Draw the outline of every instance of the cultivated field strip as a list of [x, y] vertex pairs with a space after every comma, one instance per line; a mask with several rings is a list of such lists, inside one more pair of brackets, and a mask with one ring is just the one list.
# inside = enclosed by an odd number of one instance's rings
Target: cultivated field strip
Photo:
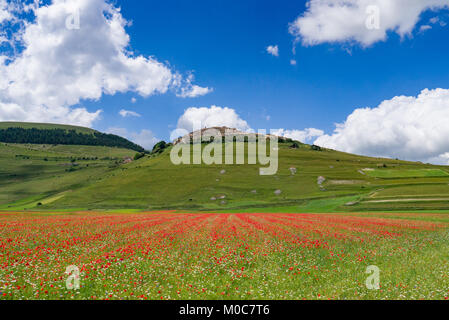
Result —
[[[421, 220], [414, 219], [418, 214], [405, 215], [402, 219], [362, 214], [268, 214], [248, 213], [226, 214], [180, 214], [174, 213], [107, 214], [87, 213], [45, 215], [12, 213], [0, 215], [0, 299], [275, 299], [369, 299], [373, 298], [404, 299], [447, 299], [449, 287], [448, 261], [449, 215], [429, 214], [427, 222], [425, 214], [419, 215]], [[380, 290], [368, 290], [365, 284], [367, 266], [376, 265], [380, 270]], [[68, 276], [65, 272], [68, 266], [76, 266], [80, 272], [80, 289], [68, 290], [66, 284]]]

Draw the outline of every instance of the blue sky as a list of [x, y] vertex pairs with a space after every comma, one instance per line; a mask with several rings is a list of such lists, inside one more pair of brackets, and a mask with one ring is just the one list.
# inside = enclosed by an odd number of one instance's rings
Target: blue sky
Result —
[[[449, 52], [449, 37], [449, 28], [436, 28], [410, 38], [401, 39], [393, 33], [386, 42], [375, 43], [371, 48], [351, 47], [350, 55], [344, 46], [327, 44], [311, 47], [297, 46], [296, 56], [292, 54], [293, 38], [288, 32], [288, 24], [304, 11], [305, 1], [174, 1], [152, 2], [135, 1], [118, 1], [125, 18], [133, 21], [133, 25], [127, 29], [130, 36], [132, 48], [139, 54], [154, 55], [160, 60], [166, 60], [178, 70], [187, 72], [193, 69], [197, 83], [213, 87], [214, 92], [203, 97], [192, 99], [180, 99], [171, 94], [139, 98], [136, 104], [130, 103], [131, 94], [103, 98], [98, 103], [86, 104], [93, 109], [100, 107], [104, 109], [103, 119], [94, 125], [100, 129], [116, 126], [138, 129], [150, 128], [159, 138], [167, 139], [171, 128], [186, 108], [215, 105], [233, 108], [255, 128], [299, 128], [314, 127], [329, 131], [333, 130], [335, 122], [342, 122], [356, 107], [375, 106], [384, 100], [399, 95], [416, 95], [424, 88], [449, 87], [449, 61], [445, 53]], [[121, 119], [117, 113], [122, 108], [135, 110], [143, 116], [139, 119], [133, 118]], [[274, 57], [266, 53], [265, 48], [276, 43], [280, 50], [280, 57]], [[297, 66], [291, 66], [289, 61], [293, 58], [297, 60]], [[271, 116], [271, 121], [266, 121], [266, 115]], [[426, 13], [430, 18], [435, 13]]]
[[[214, 89], [210, 93], [193, 98], [180, 98], [174, 91], [154, 92], [144, 97], [131, 88], [108, 94], [104, 88], [100, 95], [82, 93], [75, 98], [75, 103], [63, 101], [64, 107], [85, 108], [91, 113], [101, 109], [101, 116], [88, 123], [95, 128], [104, 131], [114, 128], [135, 132], [148, 129], [159, 139], [167, 139], [186, 109], [193, 107], [210, 107], [214, 105], [233, 109], [252, 128], [299, 130], [314, 128], [322, 130], [328, 135], [321, 141], [324, 145], [346, 151], [373, 155], [406, 157], [411, 159], [439, 161], [433, 159], [449, 152], [449, 145], [429, 146], [425, 154], [414, 157], [413, 147], [395, 154], [397, 144], [418, 145], [412, 135], [397, 133], [400, 127], [408, 129], [416, 125], [414, 121], [383, 128], [381, 123], [371, 129], [395, 133], [381, 141], [359, 140], [357, 148], [348, 146], [348, 141], [354, 138], [346, 132], [338, 136], [333, 134], [336, 123], [344, 123], [357, 108], [370, 107], [372, 112], [360, 121], [383, 121], [374, 119], [375, 109], [383, 102], [402, 95], [413, 98], [404, 109], [411, 114], [422, 101], [428, 101], [429, 95], [418, 98], [424, 89], [449, 88], [449, 63], [447, 57], [449, 47], [448, 0], [428, 0], [436, 7], [432, 11], [421, 1], [396, 0], [397, 6], [386, 12], [384, 0], [372, 0], [380, 6], [381, 25], [379, 33], [373, 39], [367, 30], [361, 31], [357, 21], [368, 0], [351, 0], [360, 10], [349, 10], [323, 5], [326, 1], [311, 0], [308, 7], [305, 1], [278, 0], [212, 1], [181, 1], [177, 0], [157, 1], [117, 0], [111, 6], [121, 8], [120, 15], [130, 23], [124, 28], [130, 40], [127, 49], [132, 51], [132, 56], [152, 57], [186, 79], [192, 72], [195, 84]], [[339, 25], [338, 20], [326, 19], [341, 9], [348, 14], [347, 20], [354, 18], [354, 26]], [[118, 112], [123, 109], [138, 113], [140, 117], [122, 117]], [[279, 47], [279, 56], [270, 55], [265, 48], [271, 45]], [[289, 24], [297, 24], [299, 32], [289, 32]], [[384, 119], [389, 119], [396, 106], [389, 109]], [[430, 109], [432, 114], [441, 118], [440, 110]], [[426, 124], [421, 132], [433, 132]], [[61, 4], [61, 0], [55, 0], [46, 4]], [[349, 124], [344, 127], [351, 132], [355, 131]], [[323, 31], [315, 27], [324, 23]], [[81, 30], [85, 20], [81, 14]], [[404, 141], [396, 140], [407, 135]], [[294, 58], [296, 65], [289, 63]]]
[[[334, 129], [334, 123], [343, 121], [356, 107], [375, 106], [384, 100], [400, 95], [416, 95], [424, 88], [449, 87], [449, 62], [445, 53], [449, 51], [449, 36], [449, 28], [439, 27], [403, 40], [392, 32], [386, 42], [379, 42], [368, 48], [353, 45], [349, 54], [343, 44], [324, 44], [312, 47], [297, 46], [296, 55], [292, 54], [293, 38], [288, 31], [288, 24], [305, 11], [305, 1], [176, 1], [153, 2], [135, 1], [118, 1], [125, 18], [134, 22], [127, 30], [130, 36], [132, 48], [139, 54], [154, 55], [160, 60], [166, 60], [178, 70], [187, 72], [193, 69], [197, 83], [213, 87], [214, 92], [203, 97], [192, 99], [180, 99], [171, 94], [139, 98], [137, 104], [130, 103], [131, 94], [103, 98], [98, 103], [86, 104], [93, 109], [100, 107], [105, 110], [103, 117], [95, 126], [100, 129], [116, 126], [134, 129], [151, 129], [159, 138], [166, 139], [182, 112], [189, 107], [206, 107], [213, 105], [234, 108], [253, 128], [287, 128], [292, 129], [314, 127], [330, 132]], [[122, 108], [134, 110], [141, 114], [141, 118], [120, 118], [117, 113]], [[274, 57], [266, 53], [266, 46], [277, 44], [280, 50], [280, 57]], [[423, 17], [433, 17], [436, 13], [426, 12]], [[290, 59], [297, 59], [297, 66], [290, 65]], [[271, 117], [270, 121], [265, 120], [267, 115]]]

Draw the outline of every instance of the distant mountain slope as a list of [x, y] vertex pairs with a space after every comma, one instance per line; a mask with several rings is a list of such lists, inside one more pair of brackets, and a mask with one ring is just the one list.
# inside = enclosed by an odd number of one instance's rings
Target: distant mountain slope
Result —
[[[0, 143], [0, 210], [86, 210], [90, 209], [139, 210], [169, 209], [250, 212], [370, 212], [380, 211], [449, 210], [449, 167], [388, 159], [359, 156], [303, 144], [296, 141], [282, 140], [279, 144], [279, 171], [273, 176], [259, 176], [259, 169], [267, 166], [248, 164], [248, 142], [236, 142], [245, 146], [245, 164], [225, 165], [176, 165], [171, 162], [170, 155], [173, 145], [161, 143], [159, 151], [130, 162], [129, 157], [135, 156], [135, 151], [111, 147]], [[202, 148], [207, 149], [209, 145], [203, 143]], [[96, 137], [93, 129], [90, 136]], [[63, 128], [49, 130], [65, 130]]]
[[22, 144], [26, 143], [35, 144], [50, 144], [73, 145], [100, 146], [115, 147], [129, 149], [141, 152], [146, 151], [142, 147], [122, 137], [111, 134], [107, 134], [91, 129], [82, 127], [62, 125], [52, 124], [27, 123], [11, 122], [0, 122], [0, 142], [11, 143], [18, 143]]
[[[220, 127], [216, 127], [204, 128], [200, 130], [195, 131], [178, 138], [174, 142], [175, 145], [179, 143], [192, 143], [202, 137], [210, 135], [214, 135], [215, 133], [219, 133], [222, 137], [223, 142], [225, 142], [228, 135], [235, 138], [234, 140], [238, 140], [248, 142], [248, 140], [255, 142], [261, 137], [269, 138], [270, 137], [276, 137], [281, 142], [293, 142], [292, 139], [280, 136], [276, 136], [269, 134], [263, 134], [247, 132], [241, 131], [237, 129], [224, 126]], [[302, 143], [297, 142], [301, 145]]]
[[0, 143], [0, 210], [12, 210], [16, 208], [21, 210], [32, 207], [40, 207], [39, 203], [45, 205], [63, 195], [102, 178], [109, 172], [121, 167], [126, 160], [134, 156], [136, 152], [128, 149], [106, 147], [102, 146], [58, 145]]
[[91, 184], [87, 184], [47, 205], [48, 209], [84, 208], [89, 209], [168, 209], [246, 211], [253, 210], [257, 212], [268, 210], [275, 212], [290, 210], [294, 212], [379, 211], [420, 210], [449, 210], [449, 180], [448, 167], [396, 160], [359, 156], [292, 142], [279, 143], [279, 170], [275, 176], [259, 176], [260, 165], [174, 165], [170, 159], [171, 146], [158, 156], [148, 156], [116, 169]]
[[91, 134], [96, 131], [95, 130], [85, 127], [58, 124], [40, 123], [18, 122], [0, 122], [0, 129], [15, 128], [20, 128], [29, 129], [33, 128], [40, 129], [54, 129], [75, 130], [76, 132], [83, 133], [87, 133]]

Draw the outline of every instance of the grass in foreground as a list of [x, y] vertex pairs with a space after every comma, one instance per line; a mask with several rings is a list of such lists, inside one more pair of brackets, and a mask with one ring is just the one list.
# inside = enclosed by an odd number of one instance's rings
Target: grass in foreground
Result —
[[[449, 214], [402, 214], [401, 219], [391, 218], [387, 215], [353, 214], [151, 214], [74, 214], [44, 215], [12, 213], [0, 215], [0, 299], [448, 299], [449, 280], [447, 252], [449, 252]], [[73, 291], [67, 290], [65, 270], [71, 264], [80, 268], [81, 289]], [[366, 269], [370, 264], [380, 268], [380, 290], [368, 290], [365, 285]]]

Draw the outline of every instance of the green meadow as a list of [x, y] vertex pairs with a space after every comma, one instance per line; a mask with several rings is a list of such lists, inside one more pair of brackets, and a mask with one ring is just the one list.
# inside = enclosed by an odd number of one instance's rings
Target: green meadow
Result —
[[391, 169], [374, 169], [370, 170], [365, 170], [366, 174], [371, 177], [384, 178], [410, 178], [431, 177], [443, 177], [449, 175], [447, 171], [440, 169], [407, 169], [403, 170]]
[[[69, 244], [55, 260], [52, 249], [18, 263], [14, 255], [4, 255], [4, 261], [16, 278], [2, 285], [3, 299], [394, 299], [447, 299], [447, 225], [449, 217], [449, 167], [381, 158], [364, 157], [289, 141], [279, 143], [279, 168], [275, 175], [259, 175], [261, 164], [247, 164], [249, 143], [239, 142], [234, 147], [245, 149], [245, 164], [173, 165], [170, 156], [172, 146], [155, 153], [137, 154], [134, 150], [97, 146], [0, 143], [0, 219], [4, 227], [4, 238], [13, 239], [27, 230], [27, 241], [3, 241], [7, 252], [33, 251], [37, 242], [59, 251], [59, 243]], [[90, 272], [78, 291], [67, 290], [61, 276], [67, 265], [86, 265]], [[366, 289], [366, 270], [369, 265], [376, 265], [381, 273], [380, 290], [374, 291]], [[42, 270], [48, 280], [40, 290], [34, 289], [42, 278]], [[136, 248], [137, 260], [122, 248]], [[114, 257], [106, 263], [100, 260], [112, 253]], [[203, 144], [200, 149], [203, 153], [210, 145]], [[124, 267], [125, 262], [134, 268]], [[108, 268], [106, 280], [104, 268]]]
[[[270, 176], [261, 176], [258, 169], [267, 167], [259, 164], [219, 165], [174, 165], [170, 160], [170, 147], [161, 153], [147, 155], [130, 163], [123, 163], [125, 158], [134, 156], [136, 152], [131, 150], [99, 146], [41, 145], [0, 143], [0, 210], [97, 210], [108, 211], [125, 210], [140, 211], [165, 210], [227, 212], [326, 212], [408, 211], [449, 211], [449, 167], [388, 159], [365, 157], [324, 149], [313, 148], [307, 144], [279, 143], [279, 168], [277, 174]], [[248, 144], [241, 142], [244, 146], [246, 159]]]

